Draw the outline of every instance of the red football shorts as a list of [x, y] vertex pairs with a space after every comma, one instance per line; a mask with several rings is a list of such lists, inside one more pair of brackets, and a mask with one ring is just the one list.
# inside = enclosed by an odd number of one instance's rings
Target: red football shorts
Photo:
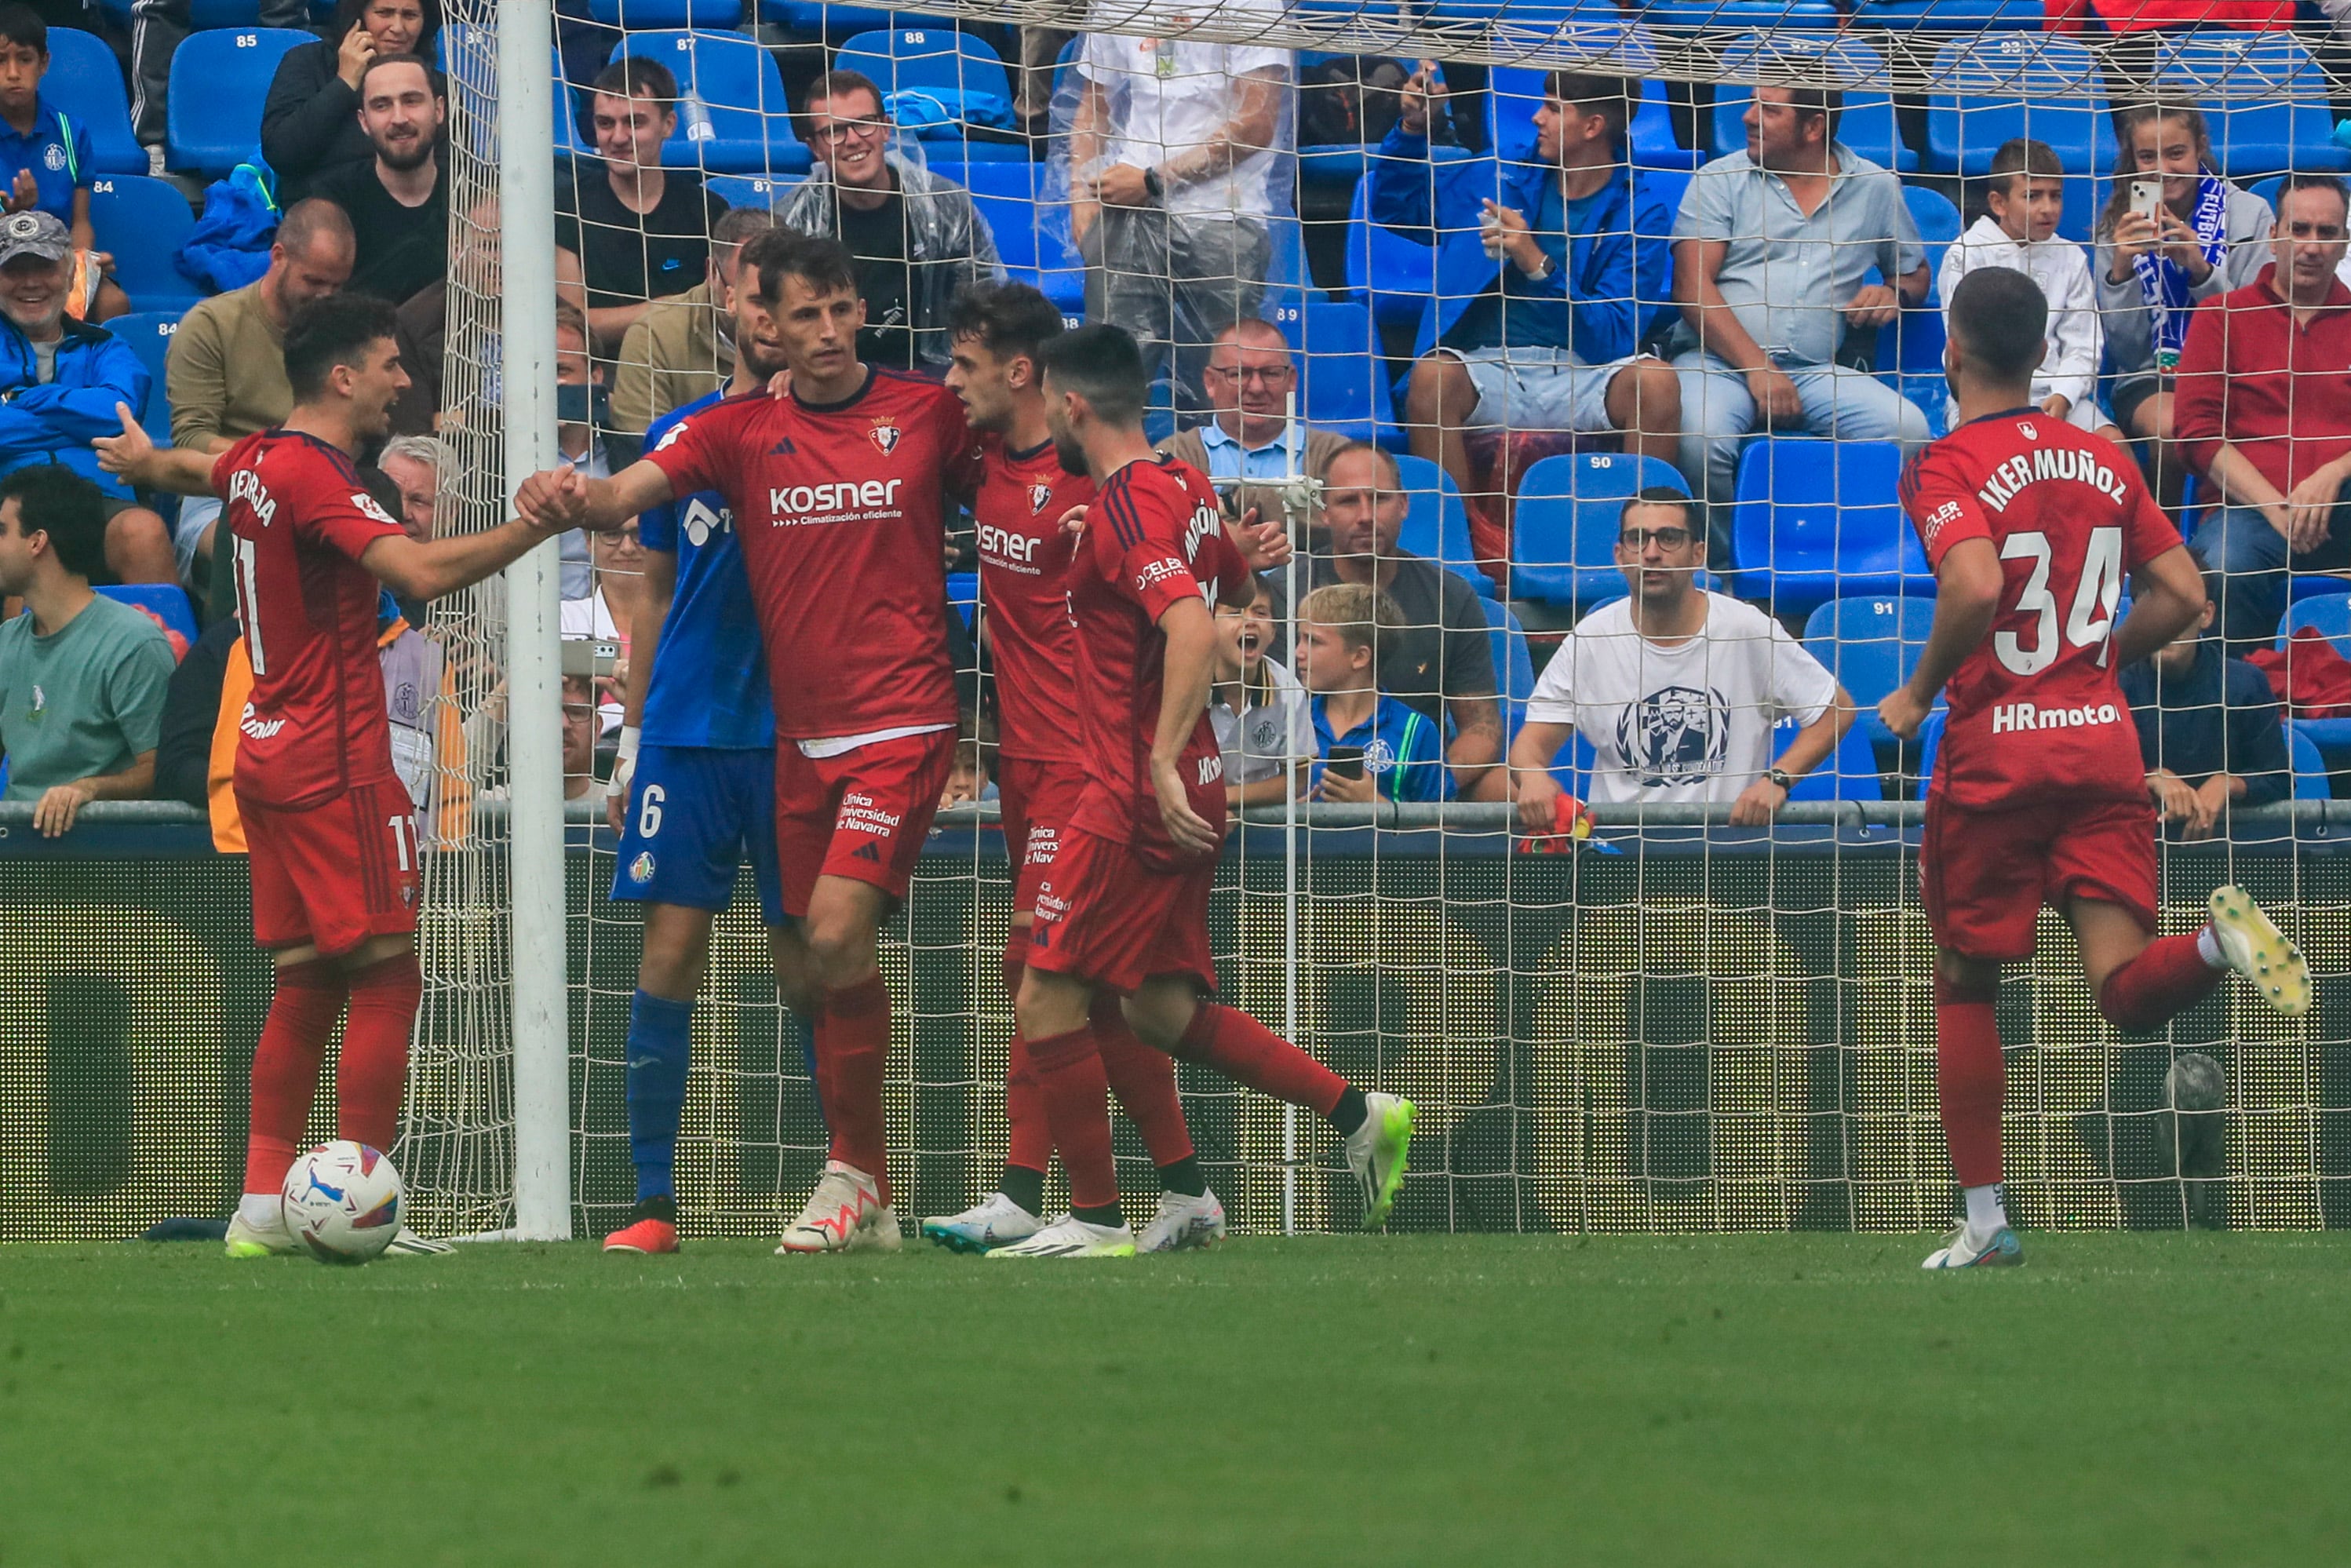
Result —
[[1071, 761], [1052, 762], [1024, 758], [1000, 758], [997, 779], [1005, 845], [1014, 873], [1014, 911], [1033, 910], [1039, 882], [1054, 865], [1087, 780], [1082, 763]]
[[2122, 905], [2150, 935], [2158, 931], [2157, 818], [2147, 800], [2049, 802], [1997, 810], [1972, 810], [1950, 806], [1938, 794], [1929, 794], [1920, 855], [1922, 902], [1938, 945], [1966, 956], [1991, 961], [2018, 961], [2033, 955], [2037, 910], [2076, 895]]
[[829, 758], [809, 758], [791, 740], [779, 738], [776, 748], [778, 841], [785, 912], [794, 917], [805, 916], [819, 875], [847, 878], [878, 886], [895, 901], [904, 899], [950, 771], [958, 733], [952, 727], [872, 743]]
[[1128, 847], [1075, 828], [1063, 831], [1055, 859], [1038, 878], [1028, 960], [1029, 967], [1073, 976], [1122, 994], [1134, 992], [1145, 979], [1163, 975], [1186, 975], [1211, 989], [1217, 981], [1208, 936], [1208, 909], [1217, 870], [1214, 860], [1196, 868], [1173, 873], [1146, 866]]
[[318, 806], [296, 810], [255, 802], [239, 791], [237, 801], [247, 842], [256, 942], [266, 950], [313, 944], [325, 956], [343, 955], [373, 936], [413, 934], [417, 926], [419, 891], [418, 837], [412, 800], [396, 778], [354, 787]]

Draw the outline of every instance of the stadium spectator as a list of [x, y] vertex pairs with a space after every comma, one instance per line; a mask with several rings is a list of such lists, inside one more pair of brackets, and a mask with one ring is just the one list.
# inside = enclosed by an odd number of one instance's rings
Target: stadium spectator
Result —
[[991, 763], [997, 755], [998, 735], [993, 717], [984, 713], [967, 711], [959, 717], [956, 747], [940, 802], [940, 809], [1001, 799], [1000, 790], [991, 777]]
[[1224, 765], [1228, 808], [1236, 811], [1246, 805], [1280, 802], [1289, 789], [1302, 794], [1310, 785], [1309, 764], [1318, 755], [1307, 695], [1296, 678], [1269, 653], [1275, 634], [1261, 594], [1253, 592], [1246, 604], [1235, 597], [1220, 597], [1214, 612], [1219, 639], [1209, 709]]
[[77, 319], [102, 321], [128, 311], [131, 302], [110, 277], [113, 256], [97, 250], [89, 207], [95, 168], [89, 126], [72, 120], [41, 93], [41, 84], [49, 66], [47, 26], [37, 12], [21, 4], [0, 5], [0, 182], [5, 182], [5, 211], [47, 211], [68, 225], [77, 251], [68, 312]]
[[731, 335], [732, 299], [741, 247], [751, 236], [773, 225], [775, 216], [765, 208], [734, 207], [720, 215], [712, 227], [710, 254], [704, 280], [686, 291], [653, 301], [647, 312], [626, 330], [614, 371], [611, 403], [613, 428], [640, 438], [653, 420], [704, 397], [732, 379], [735, 354]]
[[[1348, 581], [1379, 590], [1397, 605], [1398, 617], [1374, 625], [1382, 689], [1417, 709], [1440, 732], [1453, 735], [1445, 754], [1454, 791], [1461, 799], [1501, 800], [1503, 741], [1489, 625], [1475, 589], [1460, 575], [1401, 549], [1397, 541], [1410, 505], [1394, 455], [1370, 444], [1352, 444], [1331, 459], [1320, 519], [1328, 548], [1308, 552], [1304, 569], [1310, 588]], [[1281, 574], [1270, 572], [1262, 580], [1273, 618], [1280, 616]]]
[[[282, 361], [286, 325], [298, 308], [344, 287], [355, 265], [355, 239], [348, 216], [332, 203], [313, 199], [296, 204], [283, 217], [270, 249], [268, 270], [253, 284], [201, 300], [187, 312], [172, 337], [166, 372], [173, 445], [210, 453], [223, 453], [243, 437], [281, 424], [294, 402]], [[181, 577], [193, 581], [193, 563], [210, 560], [221, 502], [211, 497], [183, 498], [173, 532]], [[217, 612], [226, 612], [229, 601], [219, 584], [211, 596]]]
[[632, 55], [614, 61], [595, 78], [591, 89], [591, 129], [601, 167], [576, 159], [557, 183], [556, 244], [579, 260], [585, 277], [589, 324], [598, 344], [616, 346], [656, 298], [676, 294], [708, 270], [713, 228], [729, 204], [708, 190], [699, 173], [662, 168], [662, 145], [676, 128], [678, 89], [672, 72], [653, 59]]
[[2271, 249], [2272, 262], [2251, 282], [2196, 308], [2182, 348], [2173, 411], [2179, 444], [2188, 465], [2206, 480], [2208, 508], [2193, 542], [2197, 555], [2217, 570], [2221, 632], [2230, 653], [2272, 640], [2288, 601], [2287, 572], [2351, 570], [2351, 521], [2341, 502], [2351, 476], [2351, 292], [2335, 274], [2346, 253], [2346, 186], [2332, 174], [2295, 174], [2283, 187]]
[[[2081, 246], [2055, 235], [2064, 203], [2064, 170], [2055, 152], [2044, 143], [2020, 138], [2005, 142], [1994, 154], [1983, 192], [1987, 210], [1947, 252], [1938, 278], [1938, 300], [1948, 317], [1952, 293], [1970, 272], [1988, 266], [2024, 272], [2039, 285], [2050, 308], [2046, 355], [2032, 382], [2034, 405], [2088, 432], [2123, 439], [2095, 400], [2102, 340], [2088, 258]], [[1956, 401], [1949, 403], [1947, 424], [1958, 423]]]
[[[444, 404], [444, 372], [453, 285], [480, 299], [498, 298], [502, 288], [502, 250], [499, 205], [495, 195], [476, 199], [458, 231], [449, 269], [401, 304], [395, 314], [398, 347], [411, 383], [392, 410], [392, 434], [423, 435], [438, 431]], [[498, 403], [498, 342], [495, 335], [486, 334], [465, 359], [465, 368], [480, 374], [483, 401]], [[587, 297], [579, 258], [559, 248], [555, 255], [555, 285], [558, 297], [584, 312]]]
[[565, 800], [571, 801], [586, 800], [597, 789], [596, 750], [602, 727], [595, 683], [587, 676], [566, 674], [561, 680], [562, 720], [561, 733]]
[[1290, 346], [1279, 329], [1259, 318], [1247, 318], [1217, 332], [1204, 371], [1205, 386], [1214, 413], [1209, 422], [1175, 434], [1159, 443], [1159, 450], [1206, 473], [1222, 493], [1235, 492], [1232, 502], [1236, 517], [1254, 508], [1264, 521], [1284, 517], [1283, 482], [1292, 471], [1310, 478], [1324, 479], [1332, 458], [1350, 444], [1345, 436], [1290, 423], [1287, 399], [1297, 388], [1298, 375]]
[[[1761, 87], [1746, 110], [1747, 148], [1710, 162], [1695, 174], [1676, 224], [1675, 292], [1685, 317], [1674, 363], [1681, 377], [1681, 470], [1708, 503], [1708, 530], [1717, 561], [1729, 560], [1728, 530], [1740, 446], [1750, 430], [1803, 430], [1844, 439], [1897, 440], [1913, 449], [1929, 437], [1924, 413], [1869, 372], [1844, 362], [1858, 343], [1873, 353], [1877, 331], [1926, 297], [1931, 282], [1919, 236], [1896, 177], [1835, 140], [1843, 94], [1835, 89]], [[1872, 268], [1891, 283], [1865, 282]]]
[[120, 432], [117, 404], [143, 408], [152, 378], [133, 350], [103, 329], [69, 319], [65, 309], [74, 247], [63, 224], [47, 212], [15, 213], [0, 220], [0, 314], [8, 325], [0, 333], [0, 474], [33, 465], [62, 464], [96, 483], [105, 499], [103, 572], [122, 582], [176, 582], [177, 565], [169, 531], [157, 513], [137, 503], [127, 485], [99, 472], [91, 440]]
[[1639, 352], [1641, 341], [1672, 301], [1671, 214], [1627, 162], [1627, 118], [1641, 84], [1622, 77], [1551, 71], [1534, 115], [1533, 162], [1505, 163], [1492, 157], [1431, 163], [1428, 122], [1448, 95], [1429, 60], [1405, 83], [1399, 117], [1374, 162], [1368, 208], [1373, 220], [1437, 251], [1436, 293], [1424, 311], [1405, 408], [1413, 450], [1449, 473], [1481, 522], [1480, 557], [1504, 559], [1509, 549], [1498, 499], [1473, 468], [1468, 439], [1474, 431], [1547, 430], [1588, 434], [1624, 433], [1625, 450], [1674, 462], [1680, 455], [1681, 387], [1671, 365]]
[[2190, 840], [2212, 836], [2234, 804], [2252, 808], [2286, 799], [2292, 789], [2291, 765], [2276, 695], [2262, 671], [2244, 660], [2227, 656], [2219, 639], [2207, 635], [2215, 622], [2221, 584], [2207, 570], [2205, 608], [2194, 626], [2143, 661], [2120, 672], [2118, 681], [2135, 719], [2150, 795], [2162, 820]]
[[448, 177], [436, 146], [447, 110], [437, 79], [424, 61], [412, 54], [377, 57], [368, 64], [360, 83], [359, 118], [372, 149], [371, 160], [338, 166], [314, 182], [314, 193], [345, 209], [354, 231], [357, 258], [348, 287], [399, 304], [447, 276], [449, 258]]
[[902, 369], [920, 367], [944, 371], [948, 359], [947, 311], [957, 290], [972, 281], [1001, 281], [1005, 276], [992, 233], [965, 188], [888, 147], [893, 128], [875, 83], [855, 71], [832, 71], [815, 79], [805, 99], [806, 135], [816, 162], [810, 175], [783, 198], [776, 220], [797, 231], [839, 238], [852, 255], [866, 313], [857, 349], [862, 361]]
[[[371, 135], [361, 125], [363, 80], [373, 63], [396, 57], [432, 60], [443, 16], [440, 0], [340, 0], [321, 40], [295, 47], [281, 59], [262, 108], [261, 152], [278, 180], [277, 196], [282, 205], [319, 193], [318, 182], [341, 166], [366, 163], [377, 154]], [[165, 138], [165, 99], [170, 57], [188, 27], [184, 18], [193, 0], [140, 0], [133, 41], [137, 90], [134, 110], [140, 141], [159, 150]], [[305, 26], [300, 20], [270, 24], [267, 12], [285, 0], [264, 0], [264, 25]], [[439, 99], [444, 90], [435, 71], [430, 96]]]
[[152, 791], [164, 691], [175, 664], [171, 646], [155, 621], [135, 607], [97, 594], [89, 581], [104, 566], [105, 518], [101, 495], [89, 480], [59, 465], [18, 468], [0, 481], [0, 596], [21, 598], [30, 612], [0, 624], [0, 752], [8, 763], [7, 800], [36, 800], [35, 827], [51, 839], [71, 829], [80, 808], [93, 800], [145, 799]]
[[[1264, 216], [1273, 210], [1272, 187], [1293, 57], [1287, 50], [1207, 41], [1188, 30], [1176, 38], [1088, 33], [1074, 63], [1079, 94], [1068, 137], [1071, 233], [1086, 266], [1086, 319], [1127, 328], [1144, 346], [1145, 376], [1156, 376], [1172, 350], [1180, 407], [1201, 407], [1201, 371], [1217, 330], [1259, 311], [1271, 248]], [[1190, 20], [1229, 28], [1275, 19], [1277, 12], [1255, 0], [1209, 0]]]
[[[2095, 268], [2100, 319], [2114, 378], [2107, 399], [2115, 422], [2131, 439], [2151, 444], [2143, 463], [2160, 486], [2175, 483], [2179, 466], [2165, 450], [2175, 439], [2175, 375], [2192, 314], [2199, 302], [2251, 284], [2269, 261], [2273, 215], [2267, 202], [2216, 174], [2205, 120], [2194, 108], [2141, 106], [2118, 116], [2119, 155], [2108, 204], [2096, 227]], [[2132, 183], [2155, 177], [2162, 181], [2161, 201], [2153, 216], [2132, 210]]]
[[[378, 456], [377, 465], [392, 495], [385, 499], [386, 509], [399, 519], [409, 538], [420, 543], [431, 542], [437, 531], [437, 486], [445, 452], [438, 439], [428, 435], [400, 434], [388, 441]], [[396, 603], [404, 621], [421, 631], [427, 626], [428, 605], [419, 601], [399, 599]]]
[[1433, 801], [1444, 799], [1447, 782], [1437, 727], [1421, 712], [1381, 689], [1375, 649], [1381, 631], [1397, 628], [1401, 615], [1393, 599], [1365, 583], [1336, 582], [1313, 590], [1301, 602], [1298, 628], [1300, 678], [1310, 697], [1309, 708], [1316, 740], [1316, 760], [1311, 770], [1313, 798], [1335, 802]]
[[[1851, 698], [1830, 673], [1783, 628], [1761, 610], [1695, 585], [1708, 551], [1697, 503], [1673, 490], [1652, 486], [1624, 503], [1615, 557], [1632, 593], [1585, 615], [1546, 666], [1528, 703], [1527, 721], [1511, 750], [1510, 770], [1522, 825], [1530, 831], [1552, 832], [1562, 788], [1549, 768], [1572, 732], [1580, 732], [1596, 754], [1588, 793], [1594, 802], [1730, 802], [1735, 825], [1766, 826], [1787, 800], [1793, 782], [1830, 758], [1855, 715]], [[1785, 718], [1802, 727], [1775, 761], [1771, 751], [1774, 727]]]
[[[612, 428], [604, 398], [604, 368], [591, 358], [587, 319], [568, 302], [558, 300], [556, 368], [558, 443], [561, 459], [588, 478], [604, 478], [626, 467], [641, 455], [641, 442]], [[584, 535], [576, 529], [562, 535], [561, 591], [566, 635], [626, 639], [628, 629], [614, 619], [608, 598], [591, 579], [591, 549]]]

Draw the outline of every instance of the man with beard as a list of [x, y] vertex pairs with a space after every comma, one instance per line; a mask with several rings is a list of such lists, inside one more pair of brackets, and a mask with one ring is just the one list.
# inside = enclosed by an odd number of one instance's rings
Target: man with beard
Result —
[[350, 218], [358, 256], [347, 287], [398, 304], [446, 276], [448, 264], [447, 182], [434, 149], [447, 110], [426, 62], [413, 55], [392, 55], [372, 60], [361, 79], [360, 121], [376, 152], [372, 160], [339, 168], [319, 180], [315, 193], [340, 205]]

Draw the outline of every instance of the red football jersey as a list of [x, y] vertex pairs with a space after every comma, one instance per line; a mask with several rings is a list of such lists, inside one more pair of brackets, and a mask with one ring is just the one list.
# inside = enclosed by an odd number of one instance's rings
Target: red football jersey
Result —
[[[1081, 651], [1075, 684], [1089, 780], [1073, 824], [1100, 837], [1131, 844], [1148, 860], [1185, 860], [1168, 840], [1148, 768], [1162, 701], [1165, 642], [1155, 628], [1162, 614], [1181, 601], [1238, 591], [1248, 569], [1224, 529], [1218, 499], [1207, 477], [1186, 465], [1165, 457], [1129, 465], [1112, 476], [1091, 507], [1069, 577], [1069, 607]], [[1205, 706], [1178, 761], [1195, 810], [1221, 829], [1226, 811], [1220, 750]]]
[[358, 562], [370, 544], [404, 532], [367, 492], [345, 452], [308, 435], [272, 430], [244, 437], [216, 460], [211, 481], [225, 499], [227, 556], [254, 679], [241, 729], [234, 781], [238, 794], [280, 809], [307, 809], [357, 786], [394, 777], [378, 642], [381, 583]]
[[1935, 565], [1957, 541], [1980, 538], [1995, 544], [2004, 566], [2004, 586], [1991, 632], [1946, 685], [1949, 714], [1932, 789], [1959, 808], [1987, 809], [2065, 799], [2143, 800], [2146, 791], [2137, 734], [2109, 655], [2117, 604], [2126, 577], [2147, 560], [2181, 545], [2180, 534], [2151, 499], [2135, 465], [2118, 449], [2061, 421], [2029, 410], [1973, 420], [1919, 453], [1903, 475], [1902, 501]]
[[969, 488], [977, 460], [960, 402], [935, 382], [876, 368], [858, 392], [836, 403], [814, 404], [760, 392], [725, 400], [675, 425], [647, 459], [664, 470], [677, 497], [716, 488], [732, 508], [767, 651], [779, 738], [795, 740], [835, 738], [908, 727], [955, 724], [958, 711], [945, 622], [945, 496]]
[[992, 433], [981, 437], [982, 470], [973, 506], [977, 535], [982, 601], [992, 652], [1001, 755], [1010, 758], [1075, 763], [1083, 754], [1074, 681], [1079, 644], [1070, 612], [1068, 571], [1076, 543], [1061, 530], [1060, 518], [1073, 507], [1091, 504], [1095, 495], [1091, 478], [1066, 473], [1050, 440], [1029, 453], [1013, 453]]

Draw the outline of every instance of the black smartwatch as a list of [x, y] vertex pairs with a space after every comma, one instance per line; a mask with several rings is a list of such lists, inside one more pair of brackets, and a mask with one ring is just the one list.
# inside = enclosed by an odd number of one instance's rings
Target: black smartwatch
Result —
[[1146, 167], [1144, 171], [1144, 181], [1146, 193], [1154, 203], [1164, 203], [1165, 188], [1158, 170], [1155, 167]]
[[1788, 771], [1782, 768], [1774, 766], [1763, 770], [1762, 778], [1785, 791], [1792, 791], [1793, 778]]

